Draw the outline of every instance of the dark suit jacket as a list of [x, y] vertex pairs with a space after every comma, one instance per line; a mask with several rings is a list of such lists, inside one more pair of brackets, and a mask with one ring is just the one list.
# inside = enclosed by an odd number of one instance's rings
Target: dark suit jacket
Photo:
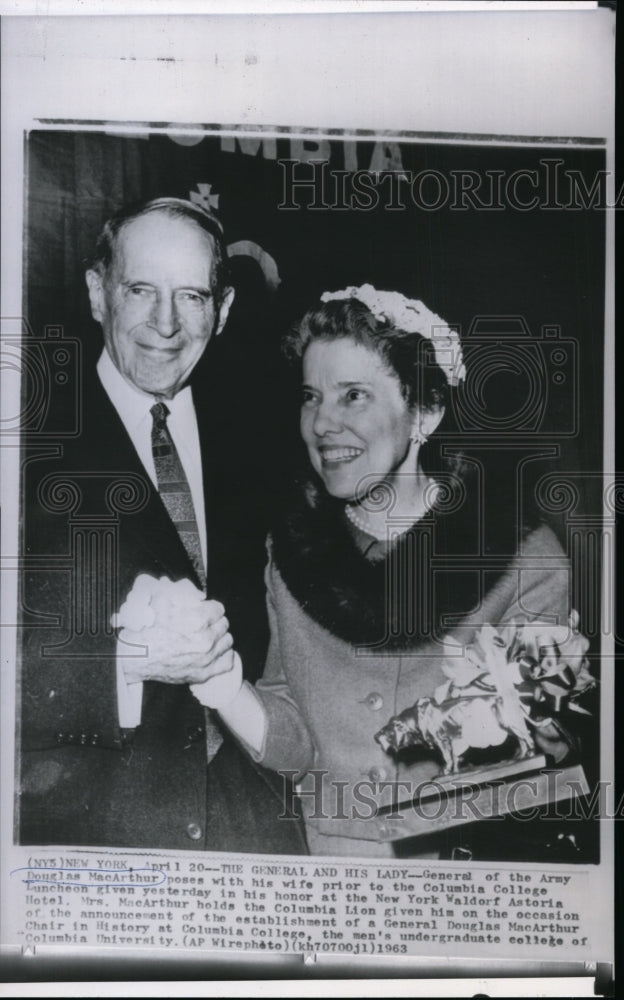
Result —
[[[121, 423], [96, 376], [85, 381], [79, 436], [61, 441], [25, 447], [22, 468], [24, 574], [22, 596], [20, 772], [18, 817], [21, 844], [67, 844], [294, 853], [306, 852], [298, 820], [279, 820], [281, 797], [276, 777], [255, 766], [229, 737], [207, 769], [203, 710], [186, 687], [150, 682], [144, 684], [142, 724], [128, 741], [119, 729], [115, 677], [116, 637], [109, 624], [111, 612], [119, 608], [139, 573], [196, 580], [188, 556]], [[203, 406], [198, 409], [207, 505], [209, 564], [208, 593], [224, 602], [237, 645], [246, 663], [257, 673], [263, 649], [261, 516], [250, 492], [245, 501], [227, 463], [232, 444], [202, 425]]]

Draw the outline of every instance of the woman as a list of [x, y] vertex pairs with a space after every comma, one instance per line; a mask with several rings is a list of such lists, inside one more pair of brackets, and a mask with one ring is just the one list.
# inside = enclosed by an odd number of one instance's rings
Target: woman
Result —
[[[301, 432], [312, 470], [291, 499], [288, 512], [271, 535], [266, 576], [271, 639], [264, 676], [254, 688], [241, 682], [237, 656], [234, 669], [194, 689], [203, 703], [216, 709], [262, 765], [287, 772], [298, 780], [311, 854], [391, 857], [395, 853], [384, 822], [371, 818], [377, 806], [389, 806], [398, 787], [409, 800], [419, 785], [441, 773], [441, 760], [434, 754], [389, 755], [375, 738], [388, 719], [434, 692], [445, 679], [449, 651], [459, 653], [482, 623], [502, 623], [518, 615], [563, 623], [568, 618], [568, 563], [551, 529], [532, 520], [518, 528], [515, 511], [482, 526], [478, 462], [468, 463], [446, 438], [448, 456], [442, 461], [439, 440], [450, 397], [465, 374], [458, 335], [420, 303], [366, 286], [324, 295], [320, 304], [306, 314], [286, 341], [286, 355], [302, 368]], [[418, 857], [437, 856], [440, 845], [419, 837]]]

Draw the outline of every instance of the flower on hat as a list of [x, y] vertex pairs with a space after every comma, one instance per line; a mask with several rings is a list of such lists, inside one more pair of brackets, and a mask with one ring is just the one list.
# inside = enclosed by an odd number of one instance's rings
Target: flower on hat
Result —
[[321, 297], [321, 302], [338, 301], [352, 298], [362, 302], [370, 311], [377, 321], [384, 321], [396, 328], [408, 333], [418, 333], [432, 343], [437, 363], [444, 373], [449, 384], [454, 385], [466, 378], [466, 372], [458, 333], [441, 318], [430, 310], [421, 301], [409, 299], [401, 293], [392, 291], [380, 291], [368, 283], [359, 287], [353, 286], [334, 292], [324, 292]]

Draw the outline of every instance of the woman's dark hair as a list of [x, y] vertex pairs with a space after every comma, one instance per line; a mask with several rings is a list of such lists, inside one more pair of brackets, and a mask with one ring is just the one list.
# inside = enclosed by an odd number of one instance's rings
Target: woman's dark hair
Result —
[[221, 301], [229, 279], [228, 257], [221, 223], [215, 213], [187, 200], [173, 197], [163, 197], [144, 202], [135, 203], [124, 208], [106, 222], [97, 239], [90, 267], [104, 276], [111, 266], [118, 236], [124, 226], [137, 219], [155, 212], [159, 212], [171, 218], [181, 218], [194, 223], [212, 238], [214, 263], [212, 291], [217, 301]]
[[387, 369], [398, 378], [403, 396], [410, 408], [436, 409], [445, 406], [448, 393], [447, 378], [437, 363], [431, 341], [417, 333], [408, 333], [396, 328], [386, 321], [377, 321], [365, 304], [355, 298], [323, 303], [305, 313], [302, 319], [292, 327], [283, 340], [283, 354], [294, 365], [299, 365], [308, 346], [314, 341], [331, 341], [339, 339], [349, 339], [377, 354]]
[[436, 362], [434, 348], [431, 341], [418, 333], [408, 333], [395, 327], [387, 321], [378, 321], [366, 305], [355, 298], [324, 302], [307, 311], [300, 321], [294, 324], [283, 338], [282, 351], [287, 361], [300, 372], [305, 351], [312, 342], [348, 339], [376, 353], [390, 373], [398, 378], [403, 396], [410, 408], [419, 407], [426, 410], [445, 408], [445, 416], [438, 429], [421, 449], [421, 459], [424, 470], [429, 474], [452, 473], [464, 479], [469, 471], [459, 450], [447, 449], [444, 457], [436, 443], [444, 433], [452, 432], [452, 416], [449, 405], [449, 386], [445, 374]]

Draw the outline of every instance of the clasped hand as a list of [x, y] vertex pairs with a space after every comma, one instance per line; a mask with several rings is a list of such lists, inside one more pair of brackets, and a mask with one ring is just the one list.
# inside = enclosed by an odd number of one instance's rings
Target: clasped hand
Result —
[[111, 620], [113, 627], [119, 629], [117, 655], [122, 658], [127, 683], [152, 680], [173, 684], [200, 683], [232, 669], [233, 641], [223, 605], [216, 600], [208, 600], [187, 578], [174, 583], [166, 577], [158, 579], [142, 573], [136, 580], [125, 602]]

